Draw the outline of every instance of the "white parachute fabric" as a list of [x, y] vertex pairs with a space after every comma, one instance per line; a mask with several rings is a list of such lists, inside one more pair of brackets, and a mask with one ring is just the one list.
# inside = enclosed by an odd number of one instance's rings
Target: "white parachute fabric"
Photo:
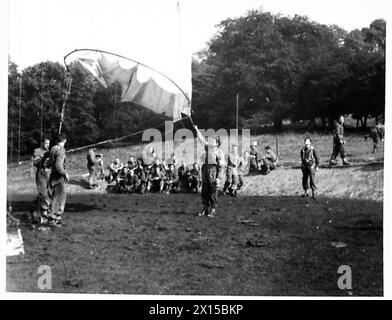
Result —
[[86, 69], [106, 88], [117, 81], [120, 85], [122, 90], [121, 99], [122, 102], [132, 102], [147, 108], [157, 113], [171, 117], [174, 121], [181, 119], [181, 113], [190, 116], [190, 92], [187, 92], [178, 86], [175, 82], [159, 72], [138, 62], [110, 53], [97, 50], [91, 50], [87, 49], [77, 51], [71, 54], [69, 58], [77, 61]]
[[[178, 0], [171, 0], [159, 1], [147, 0], [142, 3], [125, 1], [120, 2], [123, 7], [122, 18], [116, 19], [113, 25], [102, 27], [99, 33], [88, 29], [82, 31], [85, 35], [83, 42], [77, 45], [95, 50], [78, 50], [66, 58], [70, 63], [71, 58], [78, 61], [98, 79], [105, 87], [117, 81], [122, 86], [122, 101], [130, 101], [145, 107], [155, 112], [164, 114], [176, 120], [181, 119], [181, 113], [190, 116], [190, 107], [192, 88], [190, 39], [186, 36], [187, 32], [186, 17], [181, 16], [187, 11], [180, 12], [180, 4]], [[105, 19], [101, 15], [96, 19]], [[145, 9], [148, 4], [148, 10]]]

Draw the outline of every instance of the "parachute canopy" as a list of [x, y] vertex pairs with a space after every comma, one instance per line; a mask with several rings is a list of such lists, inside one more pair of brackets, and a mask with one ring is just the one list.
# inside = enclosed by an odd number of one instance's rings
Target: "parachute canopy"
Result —
[[191, 88], [182, 88], [166, 75], [145, 65], [144, 64], [122, 56], [104, 51], [89, 49], [81, 49], [69, 53], [64, 59], [67, 66], [70, 60], [77, 61], [86, 69], [106, 88], [117, 81], [121, 86], [122, 91], [121, 98], [121, 102], [132, 102], [147, 108], [157, 113], [171, 117], [174, 121], [179, 120], [185, 115], [190, 116], [190, 104]]

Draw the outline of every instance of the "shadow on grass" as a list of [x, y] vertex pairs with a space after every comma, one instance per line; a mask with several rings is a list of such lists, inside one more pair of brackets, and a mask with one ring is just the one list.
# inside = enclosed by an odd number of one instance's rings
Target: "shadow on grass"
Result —
[[361, 165], [362, 166], [359, 166], [357, 170], [363, 171], [366, 172], [372, 172], [385, 169], [384, 168], [384, 162], [380, 162], [382, 161], [378, 162], [373, 162]]

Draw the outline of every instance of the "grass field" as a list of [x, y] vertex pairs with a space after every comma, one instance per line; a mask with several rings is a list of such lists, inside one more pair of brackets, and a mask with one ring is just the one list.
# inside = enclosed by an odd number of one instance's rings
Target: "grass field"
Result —
[[[218, 217], [211, 219], [194, 216], [201, 206], [200, 195], [190, 194], [162, 195], [157, 194], [127, 195], [108, 193], [104, 182], [95, 190], [86, 190], [85, 153], [69, 154], [68, 163], [71, 180], [67, 187], [69, 195], [61, 229], [42, 231], [35, 230], [27, 223], [22, 226], [26, 254], [7, 258], [7, 291], [39, 291], [37, 284], [39, 265], [48, 265], [52, 267], [53, 285], [52, 292], [82, 292], [95, 293], [223, 295], [307, 295], [360, 296], [365, 295], [378, 296], [383, 294], [383, 147], [375, 154], [371, 154], [372, 145], [359, 135], [349, 134], [346, 139], [346, 153], [353, 166], [330, 169], [325, 165], [318, 171], [319, 196], [317, 200], [301, 198], [301, 173], [299, 167], [299, 152], [305, 134], [285, 133], [274, 136], [266, 135], [254, 137], [259, 143], [260, 150], [266, 143], [275, 148], [277, 137], [279, 149], [279, 168], [266, 176], [245, 176], [246, 187], [237, 198], [219, 197]], [[15, 214], [23, 221], [36, 193], [31, 164], [8, 168], [8, 199], [13, 205]], [[312, 139], [324, 165], [331, 153], [332, 144], [330, 135], [313, 134]], [[351, 291], [337, 289], [338, 271], [340, 265], [350, 265], [353, 276], [353, 287]], [[107, 160], [117, 155], [126, 162], [128, 155], [140, 152], [141, 146], [100, 150]]]

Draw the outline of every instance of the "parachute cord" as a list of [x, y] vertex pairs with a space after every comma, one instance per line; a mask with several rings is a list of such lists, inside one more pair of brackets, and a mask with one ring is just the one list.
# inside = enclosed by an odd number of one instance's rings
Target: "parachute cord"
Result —
[[44, 84], [43, 67], [43, 63], [41, 63], [41, 116], [40, 133], [40, 140], [42, 143], [43, 135], [43, 118], [44, 100]]
[[64, 117], [65, 107], [69, 96], [71, 91], [72, 81], [72, 76], [68, 68], [67, 69], [65, 76], [65, 91], [63, 94], [63, 101], [61, 113], [60, 118], [59, 130], [58, 133], [61, 134], [63, 121], [64, 121]]
[[[128, 135], [113, 139], [110, 139], [92, 144], [77, 148], [71, 149], [66, 151], [66, 153], [69, 153], [78, 151], [83, 150], [87, 148], [91, 148], [99, 145], [116, 142], [138, 135], [144, 132], [145, 130], [143, 129]], [[192, 119], [188, 116], [183, 118], [180, 120], [188, 119], [186, 118]], [[173, 130], [170, 131], [173, 132]]]
[[18, 111], [18, 154], [17, 161], [20, 162], [20, 151], [21, 129], [21, 113], [22, 95], [22, 75], [21, 73], [19, 80], [19, 90]]

